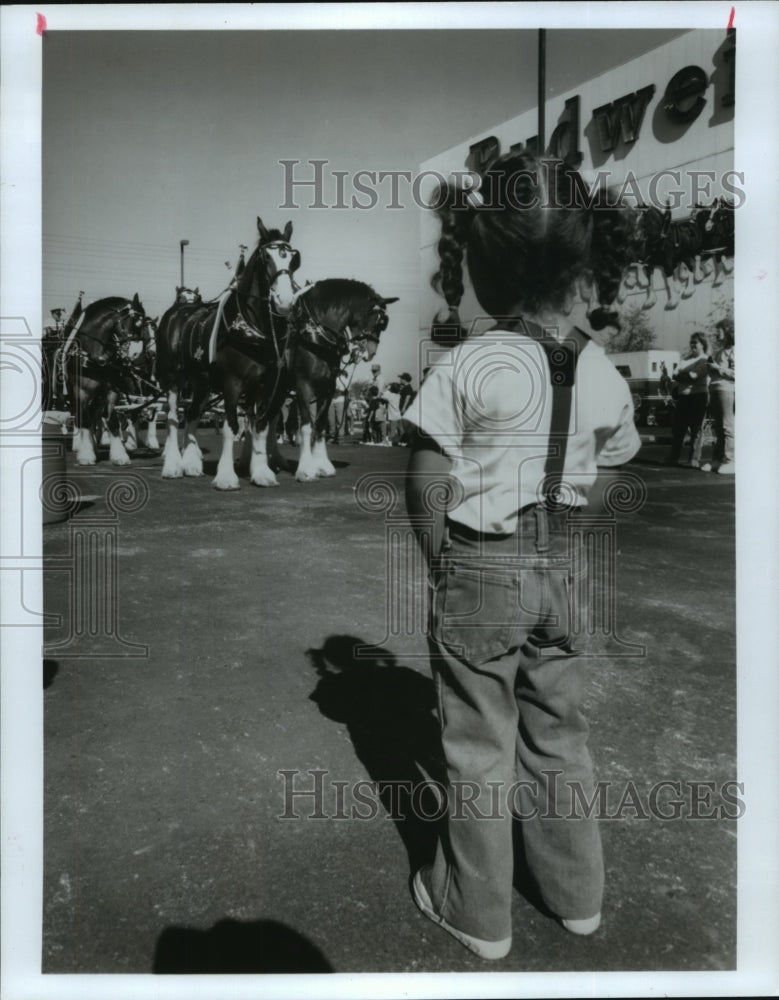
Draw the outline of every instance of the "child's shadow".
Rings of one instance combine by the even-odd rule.
[[[397,665],[394,653],[378,648],[370,657],[358,656],[356,650],[366,643],[354,636],[329,636],[321,648],[306,651],[319,674],[319,681],[311,697],[325,717],[346,725],[355,751],[373,781],[377,783],[381,803],[394,820],[408,853],[413,871],[432,860],[445,804],[443,786],[438,793],[431,783],[444,781],[439,728],[435,712],[435,689],[432,681],[413,670]]]

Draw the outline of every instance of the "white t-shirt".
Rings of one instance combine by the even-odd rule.
[[[415,400],[403,417],[437,442],[452,462],[452,471],[462,488],[462,497],[448,512],[449,517],[479,532],[514,533],[519,509],[539,502],[546,473],[552,406],[549,362],[544,348],[534,339],[520,332],[492,331],[461,343],[431,366]],[[598,344],[589,340],[579,356],[573,389],[563,479],[575,492],[578,505],[587,504],[587,493],[597,477],[597,466],[619,466],[637,454],[641,443],[633,421],[634,409],[628,385]]]
[[[399,420],[401,416],[400,407],[400,394],[385,389],[383,396],[387,403],[387,419],[390,421]]]

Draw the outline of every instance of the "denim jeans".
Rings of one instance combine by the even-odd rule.
[[[676,402],[676,410],[672,434],[672,443],[670,455],[670,461],[677,462],[680,458],[686,433],[689,429],[690,439],[690,457],[691,461],[699,464],[702,450],[703,436],[702,432],[708,403],[708,395],[704,393],[693,393],[686,395],[678,395]]]
[[[585,816],[571,786],[577,785],[591,803],[595,780],[586,742],[589,729],[580,708],[585,691],[584,659],[576,656],[569,633],[569,576],[571,565],[566,516],[533,508],[520,518],[517,534],[501,538],[470,535],[451,524],[434,584],[430,643],[447,777],[447,832],[438,845],[428,885],[437,913],[453,926],[482,940],[500,940],[511,935],[514,813],[520,822],[528,868],[547,907],[561,918],[589,918],[600,911],[603,891],[603,860],[596,816]]]
[[[726,382],[720,382],[710,386],[710,406],[715,432],[715,443],[713,453],[713,462],[727,465],[735,460],[734,438],[735,414],[735,388],[734,383]]]

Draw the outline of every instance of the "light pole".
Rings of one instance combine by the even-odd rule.
[[[538,38],[538,59],[537,63],[538,77],[538,156],[543,158],[545,143],[545,100],[546,78],[546,29],[539,29]]]
[[[184,247],[189,245],[189,240],[183,239],[180,242],[180,251],[181,273],[181,287],[184,288]]]

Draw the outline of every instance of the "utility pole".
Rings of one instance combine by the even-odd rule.
[[[185,287],[184,284],[184,247],[189,245],[189,240],[183,239],[180,242],[180,250],[181,288]]]
[[[543,157],[545,148],[545,81],[546,59],[546,29],[540,28],[538,36],[538,139],[538,156]]]

